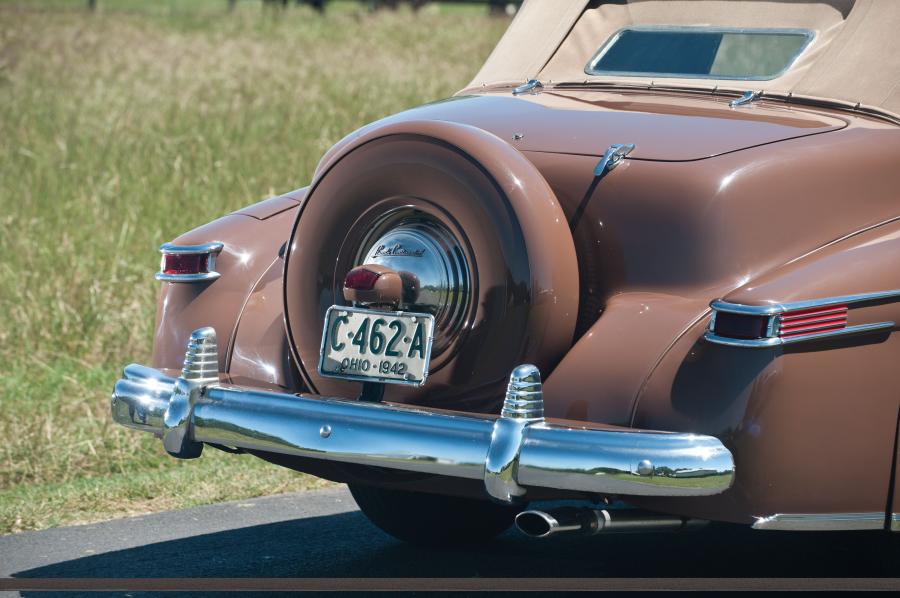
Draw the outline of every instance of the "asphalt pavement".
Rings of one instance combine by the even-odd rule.
[[[175,578],[218,577],[241,578],[544,578],[633,578],[657,580],[663,585],[705,578],[883,578],[900,578],[900,534],[861,532],[802,533],[754,531],[744,526],[714,524],[698,531],[678,533],[648,533],[533,540],[511,530],[489,544],[461,549],[425,549],[404,544],[379,531],[360,513],[345,486],[323,490],[274,496],[77,526],[0,537],[0,577],[31,578]],[[835,590],[848,583],[835,580]]]

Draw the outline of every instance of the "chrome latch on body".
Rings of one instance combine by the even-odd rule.
[[[199,457],[202,452],[202,444],[190,439],[190,426],[194,405],[208,384],[218,382],[218,361],[216,332],[211,326],[195,330],[190,337],[181,375],[176,381],[170,402],[164,416],[163,445],[167,452],[173,456],[186,459]]]
[[[743,92],[741,96],[729,102],[729,106],[733,108],[748,104],[758,99],[761,95],[761,91],[753,91],[749,90]]]
[[[517,482],[519,456],[524,438],[525,429],[529,426],[544,421],[544,413],[540,372],[536,366],[528,364],[518,366],[511,374],[500,417],[494,423],[490,446],[485,461],[484,481],[486,490],[493,499],[505,503],[514,503],[522,498],[526,491]]]
[[[542,83],[536,79],[530,79],[523,84],[511,90],[513,95],[519,95],[529,93],[533,95],[539,93],[544,87]]]
[[[612,144],[606,151],[603,156],[594,169],[594,176],[598,177],[612,170],[620,164],[621,160],[635,149],[635,144]]]

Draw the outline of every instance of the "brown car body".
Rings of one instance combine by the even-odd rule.
[[[419,139],[437,140],[481,165],[514,208],[526,248],[499,261],[507,272],[478,271],[480,276],[515,277],[525,259],[530,273],[521,282],[527,301],[470,321],[468,332],[484,349],[470,364],[451,354],[422,388],[386,385],[384,401],[462,412],[498,414],[510,365],[533,360],[542,368],[545,417],[587,429],[607,426],[703,434],[719,438],[734,455],[735,483],[721,494],[698,497],[624,497],[630,503],[659,512],[779,528],[777,516],[786,514],[809,519],[779,529],[804,529],[808,520],[825,529],[897,527],[900,508],[897,429],[900,418],[900,336],[895,325],[867,333],[751,348],[706,341],[714,301],[765,307],[900,289],[900,168],[900,127],[890,114],[866,114],[826,104],[794,104],[764,96],[747,107],[730,106],[735,94],[548,83],[537,93],[514,95],[502,81],[380,120],[343,139],[322,160],[310,186],[244,209],[186,233],[173,244],[225,243],[217,262],[218,280],[191,284],[162,283],[152,366],[172,373],[182,367],[185,345],[194,329],[211,325],[220,333],[219,372],[230,382],[256,388],[347,397],[359,394],[359,383],[324,378],[314,371],[325,308],[344,301],[334,289],[352,264],[341,264],[337,246],[327,254],[328,236],[340,219],[359,217],[354,209],[336,210],[316,198],[353,194],[348,178],[398,151],[420,152]],[[264,459],[333,480],[471,497],[485,497],[482,485],[466,480],[256,451]],[[900,295],[849,303],[847,326],[900,321]],[[520,332],[524,354],[510,355],[489,342],[503,320]],[[635,144],[616,169],[597,178],[593,170],[609,146]],[[529,498],[589,497],[575,492],[536,487]],[[303,296],[303,287],[318,284],[317,297]],[[375,144],[395,141],[379,159]],[[479,225],[460,216],[462,229]],[[317,274],[299,272],[314,261]]]

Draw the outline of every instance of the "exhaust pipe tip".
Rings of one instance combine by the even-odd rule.
[[[518,530],[529,537],[536,538],[545,538],[553,534],[555,530],[559,528],[559,522],[549,513],[543,511],[533,510],[519,512],[515,519],[515,524]]]
[[[567,507],[562,507],[551,511],[527,510],[518,514],[515,520],[516,527],[526,535],[533,538],[546,538],[553,535],[564,533],[582,535],[595,535],[605,528],[609,517],[606,511],[589,508]]]
[[[525,535],[532,538],[545,538],[559,534],[588,536],[592,536],[600,533],[674,531],[699,527],[708,522],[701,520],[688,519],[680,516],[657,513],[634,509],[599,509],[587,507],[575,507],[567,506],[546,511],[536,510],[527,510],[518,514],[515,519],[515,526]]]

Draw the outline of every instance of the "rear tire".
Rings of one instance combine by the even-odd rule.
[[[502,506],[488,501],[434,494],[422,493],[351,484],[349,489],[358,506],[370,521],[379,528],[393,537],[412,544],[432,546],[471,544],[486,542],[503,532],[511,526],[521,507]]]

